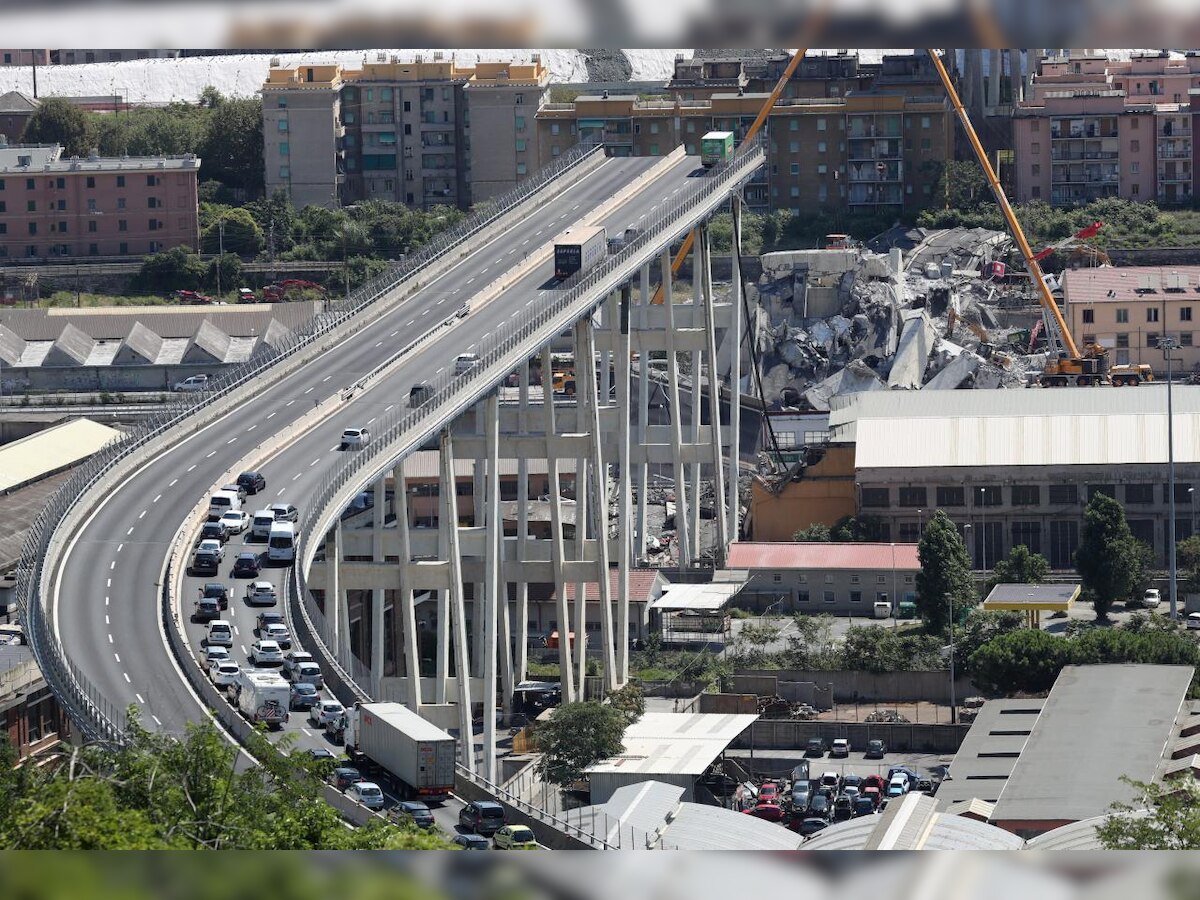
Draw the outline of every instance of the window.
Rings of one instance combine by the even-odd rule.
[[[1000,486],[980,486],[972,489],[973,501],[973,505],[978,506],[998,506],[1002,505],[1002,491]]]
[[[1116,498],[1116,489],[1114,484],[1089,484],[1087,487],[1087,496],[1088,502],[1099,493],[1114,499]]]
[[[828,169],[826,164],[819,164],[817,167],[817,174],[827,174]]]
[[[794,185],[790,187],[789,195],[793,198],[799,198],[799,187]]]
[[[800,146],[798,141],[790,141],[789,144],[789,153],[800,153]]]
[[[279,150],[280,154],[286,156],[290,154],[290,146],[289,142],[281,142],[279,146]]]
[[[939,507],[961,507],[965,506],[965,491],[963,487],[959,486],[939,486],[936,490],[936,505]]]
[[[929,116],[922,116],[920,126],[923,129],[929,129],[931,121]]]
[[[1131,187],[1131,194],[1135,196],[1140,195],[1140,184],[1134,182]]]
[[[1152,484],[1127,484],[1125,487],[1125,502],[1128,504],[1151,504],[1155,501],[1153,500],[1154,492]]]
[[[284,133],[288,132],[288,121],[286,118],[278,119],[278,123],[277,127],[279,132]],[[353,118],[353,113],[346,113],[346,122],[352,122]]]
[[[153,175],[148,175],[146,180],[147,186],[153,187],[158,185],[159,182],[157,177]]]
[[[31,178],[26,180],[26,190],[35,190],[35,180]],[[22,164],[28,165],[28,161]],[[25,159],[29,159],[27,156]]]
[[[1192,321],[1192,307],[1181,307],[1179,311],[1180,313],[1180,320],[1189,322]]]
[[[1031,132],[1040,132],[1040,120],[1034,119],[1031,122]]]
[[[127,220],[121,218],[118,222],[118,231],[123,232],[128,231],[127,224]]]
[[[818,152],[823,153],[827,152],[827,143],[823,141],[820,141],[817,146]]]
[[[89,243],[89,255],[95,256],[98,255],[98,244],[94,243]]]
[[[1084,309],[1082,312],[1082,322],[1085,324],[1094,324],[1094,310],[1090,309]]]
[[[1031,197],[1036,199],[1041,197],[1041,189],[1039,185],[1035,185],[1031,187]]]
[[[28,222],[28,233],[31,235],[37,235],[37,222]]]
[[[818,117],[816,121],[816,125],[817,131],[822,132],[827,131],[827,122],[825,117]]]
[[[523,175],[527,174],[527,168],[526,163],[522,162],[516,164],[516,175]]]
[[[279,171],[279,177],[285,179],[290,177],[290,167],[286,165],[281,165]]]
[[[1130,164],[1130,174],[1139,174],[1140,170],[1140,161],[1132,161]]]
[[[1158,348],[1159,344],[1159,334],[1156,332],[1147,332],[1146,337],[1147,346],[1151,348]]]
[[[5,181],[4,179],[0,179],[0,191],[4,190],[5,188]]]
[[[1130,148],[1132,152],[1140,152],[1140,141],[1135,139],[1130,141]],[[1135,162],[1131,164],[1131,171],[1136,172],[1138,163]]]
[[[825,590],[823,593],[823,601],[826,603],[832,603],[836,601],[835,592],[830,590]]]
[[[366,88],[366,102],[373,102],[374,98],[374,88]]]
[[[931,149],[931,144],[930,139],[926,138],[922,138],[920,144],[920,149],[927,151]]]
[[[790,174],[795,175],[799,175],[800,169],[799,163],[790,163]]]
[[[380,101],[390,101],[393,99],[393,89],[390,87],[382,87],[380,90]]]
[[[1033,164],[1031,167],[1031,175],[1035,177],[1040,176],[1040,164]]]
[[[1149,323],[1157,323],[1159,320],[1159,310],[1155,307],[1148,307],[1146,310],[1146,321]]]
[[[899,540],[904,543],[917,543],[920,539],[920,523],[916,522],[901,522],[899,530]]]
[[[7,223],[0,222],[0,235],[7,234]]]
[[[903,507],[924,507],[927,502],[927,492],[925,486],[911,487],[902,487],[899,488],[899,505]]]
[[[97,230],[97,222],[94,220],[89,220],[88,223],[88,229],[87,229],[89,233],[95,233]],[[60,223],[60,230],[65,232],[66,228],[66,223]]]
[[[404,135],[412,135],[412,128],[411,124],[404,124]]]
[[[551,153],[552,157],[558,157],[561,153],[561,148],[556,145],[551,148]]]
[[[90,189],[95,188],[95,176],[88,176],[86,179],[86,187]]]
[[[526,150],[526,139],[518,139],[515,141],[516,151],[521,152]]]
[[[1118,333],[1116,336],[1116,348],[1127,349],[1130,347],[1129,341],[1129,337],[1128,333]]]
[[[861,492],[862,497],[861,504],[864,507],[887,508],[890,504],[888,488],[863,488]]]
[[[515,130],[519,132],[525,130],[526,125],[524,116],[515,116]]]
[[[31,200],[27,202],[27,212],[36,212],[36,201]]]
[[[1179,335],[1179,342],[1181,347],[1189,347],[1193,346],[1192,333],[1190,332],[1181,332]]]
[[[810,593],[806,590],[798,590],[796,593],[796,599],[798,603],[808,603],[810,600]]]
[[[158,220],[154,219],[150,219],[148,222],[148,230],[158,230]]]
[[[855,603],[860,603],[862,600],[862,590],[851,590],[849,593],[849,598],[850,602]]]
[[[1093,333],[1086,333],[1086,331],[1083,335],[1083,340],[1085,345],[1090,345],[1096,343],[1096,335]]]
[[[1176,482],[1175,487],[1175,500],[1176,504],[1189,504],[1191,499],[1189,491],[1194,486],[1189,483]],[[1164,503],[1168,503],[1169,491],[1169,484],[1163,484],[1163,495]]]
[[[1115,312],[1116,314],[1116,322],[1119,324],[1127,324],[1129,321],[1129,310],[1126,308],[1117,308]]]
[[[557,123],[551,123],[550,127],[550,131],[551,135],[558,135],[560,132],[560,125]]]
[[[1040,504],[1040,489],[1038,485],[1013,485],[1011,490],[1012,492],[1012,506],[1036,506]]]
[[[1035,521],[1013,521],[1011,530],[1013,547],[1024,545],[1033,553],[1041,553],[1041,530],[1040,523]]]

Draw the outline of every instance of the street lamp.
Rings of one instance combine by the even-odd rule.
[[[987,567],[986,563],[987,559],[986,548],[987,535],[986,522],[986,515],[984,509],[985,488],[981,486],[979,489],[981,525],[981,533],[980,538],[981,548],[982,564],[981,568],[986,573]]]
[[[949,645],[950,649],[949,664],[951,715],[951,723],[956,724],[955,670],[954,657],[954,612],[953,597],[950,593],[946,595],[949,609]]]
[[[1174,337],[1164,336],[1158,341],[1167,365],[1167,421],[1169,500],[1168,545],[1170,619],[1178,620],[1177,592],[1175,476],[1173,445],[1172,358],[1170,351],[1179,345]]]
[[[1194,486],[1189,486],[1187,490],[1191,509],[1190,514],[1190,520],[1189,537],[1195,534],[1196,529],[1195,518],[1195,490]]]

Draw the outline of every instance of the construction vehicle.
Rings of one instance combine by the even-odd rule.
[[[1107,348],[1095,343],[1088,344],[1082,350],[1077,346],[1039,265],[1039,255],[1043,258],[1059,248],[1054,244],[1038,255],[1033,252],[944,65],[936,50],[927,50],[1004,216],[1023,256],[1034,288],[1042,305],[1050,357],[1039,379],[1041,385],[1047,387],[1113,385],[1119,386],[1134,385],[1153,380],[1152,368],[1146,364],[1110,366]],[[1095,234],[1103,224],[1095,223],[1065,241],[1064,245]]]

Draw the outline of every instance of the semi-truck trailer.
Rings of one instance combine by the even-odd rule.
[[[713,131],[705,134],[701,140],[701,162],[704,167],[709,167],[728,160],[734,155],[734,133],[727,131]]]
[[[455,784],[456,739],[401,704],[392,702],[358,704],[348,712],[345,739],[346,751],[353,764],[366,774],[382,770],[390,779],[397,793],[407,799],[416,798],[442,800],[448,797]]]
[[[252,723],[264,723],[273,727],[281,726],[287,721],[290,702],[290,684],[277,673],[250,669],[242,673],[237,684],[237,704],[240,711]]]
[[[566,230],[556,241],[554,249],[555,278],[561,281],[579,273],[586,271],[607,255],[607,232],[603,226],[585,226]]]

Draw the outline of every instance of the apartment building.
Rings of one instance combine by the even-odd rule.
[[[339,65],[272,68],[264,85],[264,156],[267,191],[284,188],[298,207],[386,199],[419,208],[447,205],[465,208],[507,190],[537,167],[537,133],[533,120],[545,94],[549,73],[536,57],[529,63],[485,63],[463,68],[435,53],[432,60],[409,63],[381,60],[347,71]]]
[[[1020,202],[1042,200],[1055,205],[1077,205],[1112,196],[1140,202],[1153,201],[1168,204],[1188,202],[1192,198],[1194,165],[1193,110],[1200,87],[1200,56],[1190,54],[1181,60],[1164,54],[1139,55],[1124,61],[1110,61],[1100,56],[1054,57],[1043,59],[1032,81],[1029,99],[1015,106],[1013,123],[1016,152],[1016,199]]]
[[[199,159],[193,153],[180,157],[103,158],[94,153],[86,158],[63,159],[59,145],[0,145],[0,259],[44,259],[96,256],[140,256],[180,246],[199,248],[198,185]]]
[[[1175,339],[1178,349],[1172,351],[1175,371],[1200,371],[1200,341],[1194,341],[1200,326],[1200,266],[1170,267],[1106,267],[1073,269],[1065,272],[1063,279],[1066,318],[1074,337],[1086,343],[1098,343],[1111,349],[1113,363],[1147,363],[1158,373],[1165,368],[1161,339],[1165,335]]]
[[[49,65],[51,61],[51,53],[49,49],[0,49],[0,66],[14,66]]]

